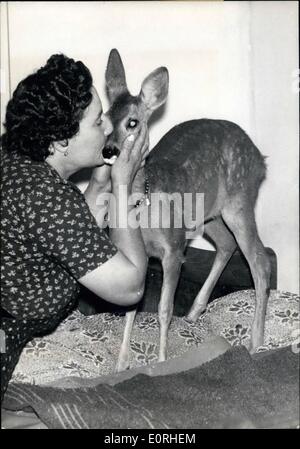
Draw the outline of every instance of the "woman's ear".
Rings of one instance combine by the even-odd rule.
[[[55,153],[56,152],[64,154],[64,156],[67,156],[68,154],[68,139],[64,139],[64,140],[52,142],[49,148],[49,151],[50,155],[54,155]]]
[[[54,149],[62,152],[65,151],[68,146],[68,139],[64,139],[60,141],[56,141],[51,144],[54,148]]]
[[[51,143],[49,146],[49,155],[52,156],[55,154],[55,148],[54,143]]]

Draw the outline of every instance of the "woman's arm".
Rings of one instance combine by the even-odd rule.
[[[135,143],[129,140],[126,141],[120,155],[114,165],[111,173],[112,187],[112,192],[114,196],[116,208],[114,210],[114,226],[110,230],[110,235],[111,239],[118,249],[118,253],[102,265],[96,269],[79,279],[79,282],[105,300],[122,305],[129,305],[134,304],[142,298],[147,266],[147,258],[140,228],[136,226],[131,227],[129,223],[124,227],[119,223],[120,215],[123,211],[123,219],[128,217],[133,207],[124,202],[124,198],[121,198],[121,192],[126,193],[128,199],[131,193],[133,180],[145,157],[149,150],[145,146],[146,130],[143,130]]]

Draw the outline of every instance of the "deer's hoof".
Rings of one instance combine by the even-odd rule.
[[[198,313],[192,313],[190,312],[185,318],[186,321],[188,322],[195,323],[198,319],[200,315],[200,313],[196,312]]]
[[[160,354],[159,357],[158,361],[161,362],[167,361],[166,360],[167,358],[165,352],[164,354]]]
[[[258,348],[264,345],[264,336],[262,335],[257,336],[253,335],[251,339],[249,345],[248,350],[251,355],[255,354],[257,352]]]
[[[254,345],[251,341],[248,348],[248,352],[252,355],[256,353],[259,346],[260,346],[262,345],[255,344]]]
[[[256,348],[251,345],[250,345],[248,349],[248,352],[252,355],[256,353]]]
[[[189,315],[188,315],[184,317],[183,320],[188,323],[188,324],[193,323],[197,320],[195,319]]]
[[[129,361],[127,360],[120,360],[122,361],[118,361],[116,368],[116,372],[118,373],[129,369],[130,368]]]
[[[199,308],[195,309],[192,308],[188,314],[185,316],[186,320],[191,322],[194,323],[198,320],[201,315],[205,312],[206,308],[207,305],[205,304],[206,305],[201,305]]]

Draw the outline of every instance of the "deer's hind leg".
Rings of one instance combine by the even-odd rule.
[[[192,321],[196,321],[202,312],[206,310],[207,303],[215,285],[237,246],[233,236],[224,223],[223,218],[219,217],[214,220],[206,224],[204,231],[213,241],[216,247],[216,255],[209,275],[195,299],[191,309],[186,318]]]
[[[258,235],[254,212],[254,208],[249,199],[241,195],[237,195],[229,200],[222,212],[222,216],[224,220],[233,233],[240,248],[246,258],[250,268],[254,283],[256,292],[256,301],[254,319],[252,327],[250,350],[253,353],[257,347],[263,345],[264,337],[264,328],[266,311],[270,285],[270,261],[265,249]]]

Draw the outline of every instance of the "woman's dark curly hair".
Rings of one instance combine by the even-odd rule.
[[[32,159],[38,161],[44,161],[49,154],[49,146],[52,142],[65,140],[75,135],[79,130],[79,123],[82,117],[84,109],[89,105],[92,99],[91,89],[92,85],[92,77],[87,67],[80,61],[76,62],[62,54],[57,54],[51,56],[43,67],[20,82],[7,106],[5,121],[5,132],[1,140],[2,146],[8,151],[17,151],[28,156]]]

